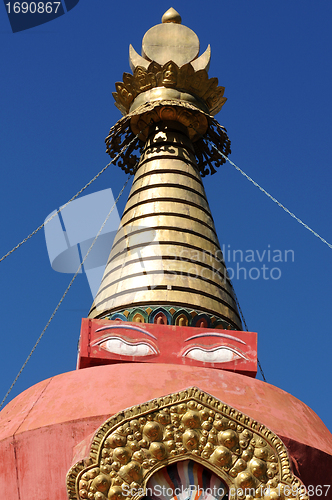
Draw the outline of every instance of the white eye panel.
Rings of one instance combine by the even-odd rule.
[[[212,363],[224,363],[236,360],[242,358],[246,360],[248,359],[245,356],[236,350],[226,346],[222,346],[211,349],[205,349],[201,347],[193,347],[186,350],[183,354],[184,357],[188,357],[197,361]]]
[[[118,337],[108,337],[97,341],[93,345],[99,345],[103,349],[111,353],[120,355],[125,356],[134,356],[141,357],[145,356],[154,355],[158,353],[152,346],[147,343],[143,342],[129,342],[122,339]]]

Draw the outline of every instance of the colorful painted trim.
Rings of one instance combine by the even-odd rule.
[[[203,312],[198,310],[186,309],[177,307],[167,306],[138,307],[122,310],[99,319],[105,319],[114,320],[119,319],[123,321],[160,324],[182,326],[188,326],[204,328],[214,328],[221,329],[236,330],[236,328],[224,319]]]

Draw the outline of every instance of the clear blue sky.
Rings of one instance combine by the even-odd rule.
[[[162,15],[172,4],[164,1],[124,2],[82,0],[70,12],[48,24],[12,35],[4,6],[0,6],[1,116],[0,152],[1,166],[0,202],[1,218],[0,254],[4,254],[40,224],[48,214],[68,200],[108,162],[104,142],[109,129],[120,117],[111,95],[116,81],[121,81],[123,72],[128,70],[128,47],[131,42],[139,53],[142,36],[152,26],[159,23]],[[331,132],[332,98],[331,87],[332,5],[330,1],[236,0],[229,2],[207,0],[190,2],[178,1],[172,5],[182,14],[183,23],[194,30],[200,38],[202,51],[210,42],[212,49],[210,76],[217,76],[228,100],[216,119],[227,128],[232,143],[232,160],[281,202],[324,237],[332,243],[331,218]],[[284,258],[286,249],[294,251],[294,261],[278,262],[258,261],[239,265],[246,268],[247,280],[243,270],[233,281],[249,330],[258,332],[258,354],[268,382],[289,392],[309,405],[332,431],[332,406],[330,394],[332,341],[330,319],[332,250],[312,235],[227,164],[204,182],[220,241],[227,249],[259,252],[279,250]],[[49,263],[43,231],[0,264],[1,278],[1,334],[3,349],[0,383],[1,400],[46,323],[72,276],[54,272]],[[11,398],[38,381],[75,368],[81,317],[87,316],[92,300],[86,277],[80,275],[12,392]],[[118,167],[112,167],[89,189],[89,193],[111,187],[115,198],[127,177]],[[248,279],[251,267],[261,268],[263,264],[280,269],[280,279],[265,278]],[[128,186],[118,206],[121,214],[129,191]],[[227,263],[236,270],[237,261]]]

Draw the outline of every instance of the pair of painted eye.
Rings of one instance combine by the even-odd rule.
[[[123,356],[138,357],[144,357],[158,354],[155,348],[146,342],[129,342],[118,337],[109,336],[98,341],[93,345],[98,345],[107,352]],[[247,358],[240,352],[230,347],[222,346],[215,347],[210,349],[201,347],[193,346],[194,347],[189,347],[180,355],[197,361],[212,363],[223,363],[233,361],[242,358],[246,360]]]

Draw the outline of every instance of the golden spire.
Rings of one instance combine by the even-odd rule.
[[[199,57],[199,39],[193,31],[179,23],[181,19],[175,9],[169,9],[162,18],[163,23],[153,27],[143,37],[141,57],[130,45],[130,60],[133,76],[125,72],[123,83],[116,83],[115,101],[126,117],[117,123],[129,124],[134,135],[140,132],[140,139],[146,144],[135,171],[135,177],[99,290],[89,316],[96,318],[118,318],[131,321],[156,322],[157,313],[162,315],[162,323],[243,329],[227,273],[200,174],[207,174],[207,165],[214,171],[211,161],[206,159],[208,150],[201,137],[213,133],[226,154],[230,151],[226,133],[211,116],[211,112],[217,112],[225,101],[222,87],[218,87],[217,78],[209,79],[207,73],[210,56],[210,47]],[[113,145],[119,141],[113,141],[112,132],[106,141],[109,153],[114,156]],[[212,160],[221,163],[225,160],[217,157]]]

